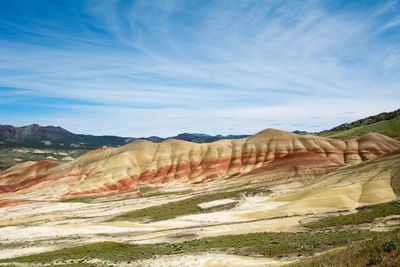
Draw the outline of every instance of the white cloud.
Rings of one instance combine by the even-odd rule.
[[[400,73],[400,53],[397,43],[385,41],[381,35],[384,30],[396,28],[396,19],[385,17],[397,4],[392,2],[384,3],[375,10],[363,10],[347,7],[332,11],[321,2],[242,1],[234,3],[218,1],[193,7],[193,3],[174,1],[138,1],[129,6],[119,6],[121,2],[105,1],[95,5],[88,5],[82,16],[82,31],[77,33],[55,27],[46,27],[26,29],[12,23],[4,26],[19,31],[31,31],[23,42],[8,40],[0,41],[0,85],[28,89],[31,96],[66,98],[91,101],[99,106],[67,106],[63,112],[52,115],[28,116],[1,116],[1,123],[26,124],[35,122],[61,125],[76,132],[130,135],[172,135],[184,131],[215,133],[251,133],[275,124],[277,128],[293,130],[302,123],[304,130],[318,130],[330,127],[337,123],[397,108],[400,98],[398,88]],[[62,45],[52,45],[44,42],[58,40]],[[101,29],[106,35],[90,30],[93,28]]]

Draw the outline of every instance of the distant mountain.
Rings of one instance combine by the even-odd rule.
[[[0,147],[28,147],[41,148],[45,147],[58,148],[77,148],[90,149],[100,147],[105,145],[110,146],[117,146],[125,144],[131,140],[130,138],[114,136],[95,136],[91,135],[75,134],[60,127],[50,126],[42,126],[35,124],[21,127],[15,127],[8,125],[0,125]]]
[[[20,147],[43,148],[82,149],[91,149],[106,146],[120,146],[138,139],[142,140],[146,140],[158,143],[168,139],[175,139],[199,143],[204,143],[216,141],[223,139],[234,139],[246,137],[248,135],[233,135],[223,136],[221,135],[213,136],[205,134],[187,133],[183,133],[176,136],[165,138],[154,136],[143,138],[124,137],[114,136],[99,136],[79,134],[75,134],[60,127],[50,126],[42,126],[35,124],[21,127],[16,127],[8,125],[0,125],[0,147]]]
[[[332,137],[359,136],[367,133],[374,132],[383,134],[393,138],[400,138],[400,109],[390,112],[386,112],[376,115],[361,119],[353,122],[347,123],[342,124],[331,129],[320,132],[319,135],[323,136]]]
[[[292,131],[292,133],[300,135],[303,135],[310,134],[310,133],[306,131],[296,130],[294,131]]]
[[[226,135],[228,136],[219,135],[213,136],[205,134],[191,133],[183,133],[176,136],[170,137],[166,139],[175,139],[187,141],[197,143],[205,143],[212,142],[224,139],[236,139],[248,137],[248,135]]]

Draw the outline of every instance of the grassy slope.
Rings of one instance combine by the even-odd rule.
[[[80,196],[67,199],[61,200],[61,202],[74,203],[92,203],[92,202],[102,196]]]
[[[328,227],[337,227],[347,225],[355,225],[364,223],[368,223],[372,222],[375,218],[380,218],[392,215],[400,215],[400,201],[394,201],[392,202],[385,203],[369,206],[365,206],[358,210],[358,212],[353,214],[345,215],[334,216],[321,219],[317,221],[308,223],[304,226],[314,229]]]
[[[328,253],[289,265],[293,267],[308,266],[314,266],[318,267],[327,266],[346,266],[350,267],[367,266],[400,266],[400,233],[398,230],[375,236],[371,239],[356,243],[341,249],[338,249]]]
[[[369,133],[374,132],[383,134],[393,138],[400,139],[400,117],[395,119],[391,120],[377,122],[369,125],[365,125],[343,131],[333,131],[320,133],[321,136],[330,137],[339,137],[354,136],[358,136]]]
[[[239,190],[235,191],[214,193],[204,195],[196,196],[184,200],[172,202],[165,204],[146,208],[122,214],[116,217],[112,218],[112,221],[121,220],[149,220],[153,221],[170,219],[179,216],[189,214],[193,214],[202,212],[202,209],[198,207],[198,204],[215,200],[236,197],[240,195],[240,193],[244,193],[248,190]]]
[[[140,245],[111,242],[103,242],[70,248],[11,259],[3,260],[1,262],[20,262],[35,263],[42,262],[49,263],[55,260],[65,262],[71,259],[98,259],[112,261],[130,261],[150,258],[157,255],[164,255],[188,253],[196,253],[210,251],[221,251],[237,255],[261,255],[265,257],[284,257],[290,255],[308,255],[348,244],[350,242],[360,241],[389,235],[389,233],[379,233],[367,231],[332,231],[330,232],[317,232],[281,233],[260,233],[237,235],[232,235],[206,238],[184,242],[176,244],[146,244]]]

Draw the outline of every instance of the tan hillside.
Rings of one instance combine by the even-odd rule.
[[[274,215],[283,214],[291,214],[311,212],[331,212],[337,210],[353,209],[361,205],[380,203],[397,199],[399,191],[399,186],[398,182],[400,178],[400,149],[379,158],[359,164],[359,165],[337,170],[322,177],[321,180],[303,188],[296,192],[274,198],[275,201],[288,201],[286,205],[280,207],[279,211],[275,211]]]
[[[0,173],[0,191],[4,194],[16,192],[23,194],[31,192],[35,195],[58,197],[65,197],[86,194],[96,194],[112,192],[135,192],[138,184],[154,184],[179,183],[190,184],[203,183],[209,180],[240,176],[244,178],[256,177],[261,173],[268,173],[269,177],[277,177],[282,178],[324,174],[343,166],[357,164],[365,160],[372,159],[400,148],[400,142],[380,134],[368,134],[360,137],[343,140],[339,140],[315,136],[302,136],[272,129],[267,129],[249,137],[235,140],[223,140],[211,143],[199,144],[176,140],[170,140],[160,143],[154,143],[147,141],[137,141],[118,148],[103,148],[85,154],[73,161],[63,164],[46,161],[23,163]]]

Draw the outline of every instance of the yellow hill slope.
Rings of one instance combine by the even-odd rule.
[[[319,181],[296,192],[275,197],[273,201],[283,201],[288,202],[268,216],[291,215],[324,212],[332,212],[336,210],[342,210],[353,209],[361,205],[380,203],[396,199],[399,191],[399,186],[396,182],[400,179],[399,175],[400,167],[400,150],[370,161],[355,166],[337,170],[322,177]],[[250,216],[258,217],[261,214],[250,214]]]

